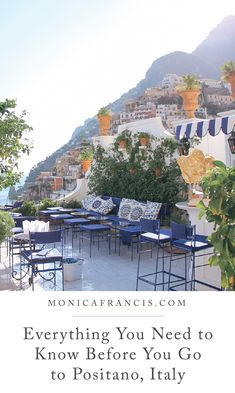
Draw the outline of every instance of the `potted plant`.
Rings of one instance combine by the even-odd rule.
[[[163,144],[158,144],[154,149],[152,152],[150,164],[149,169],[154,173],[156,177],[160,177],[162,174],[162,170],[165,164],[165,159],[166,159],[168,155],[164,147],[164,141]]]
[[[6,237],[11,236],[12,234],[11,230],[15,225],[14,221],[10,213],[4,211],[0,211],[0,244],[4,241]]]
[[[130,162],[129,165],[129,170],[130,174],[135,175],[137,173],[138,169],[138,164],[135,162]]]
[[[139,139],[141,146],[148,146],[150,142],[150,137],[149,133],[145,132],[140,132],[139,135]]]
[[[119,148],[122,149],[126,149],[128,145],[129,143],[130,145],[131,132],[127,129],[126,129],[119,134],[115,140],[115,143],[118,144]]]
[[[210,266],[219,266],[222,274],[222,286],[228,290],[235,290],[235,200],[234,196],[235,182],[235,167],[228,168],[222,161],[214,161],[214,168],[212,168],[207,176],[203,178],[202,187],[204,195],[207,199],[207,203],[202,200],[197,206],[201,208],[200,219],[204,214],[208,222],[214,222],[214,231],[209,238],[214,248],[214,255],[209,260]]]
[[[99,124],[102,136],[106,136],[110,134],[109,133],[111,122],[112,115],[111,110],[107,107],[102,107],[98,112],[97,116],[99,121]]]
[[[85,174],[90,168],[93,160],[94,154],[93,149],[90,145],[88,148],[88,146],[84,148],[83,149],[80,154],[80,159],[82,162],[83,170]]]
[[[158,177],[162,175],[162,171],[164,163],[164,158],[155,154],[152,161],[151,160],[150,166],[150,170],[152,170],[156,177]]]
[[[230,61],[226,63],[225,63],[222,68],[222,78],[227,82],[231,84],[232,96],[232,97],[235,101],[235,61]]]
[[[183,107],[185,111],[187,114],[188,118],[190,118],[194,117],[194,113],[198,106],[198,98],[201,92],[201,87],[200,82],[197,77],[198,76],[192,75],[184,75],[182,84],[178,87],[178,91],[183,100]]]

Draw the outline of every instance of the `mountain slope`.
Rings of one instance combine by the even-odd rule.
[[[159,85],[165,75],[169,73],[175,73],[179,75],[188,74],[196,74],[202,77],[215,78],[219,78],[220,74],[220,67],[228,60],[234,59],[235,55],[235,40],[232,39],[235,37],[235,16],[230,16],[225,19],[209,33],[208,37],[190,54],[178,51],[165,55],[154,61],[149,69],[146,73],[145,78],[139,82],[136,86],[125,93],[118,99],[112,103],[108,104],[114,113],[122,110],[128,100],[136,98],[142,95],[147,88]],[[39,173],[42,171],[50,170],[54,165],[57,158],[73,147],[85,137],[97,136],[99,132],[96,116],[94,117],[85,121],[84,125],[80,126],[75,129],[69,142],[63,146],[46,159],[33,168],[30,172],[26,182],[33,182]]]
[[[210,64],[218,70],[221,68],[224,63],[235,58],[235,16],[232,15],[227,17],[209,33],[208,37],[191,53],[201,59],[203,59],[206,63]]]

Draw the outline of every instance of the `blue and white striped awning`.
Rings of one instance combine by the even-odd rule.
[[[177,140],[181,140],[184,136],[189,139],[195,136],[200,138],[204,137],[209,131],[210,136],[215,136],[221,131],[227,135],[231,133],[235,127],[235,115],[230,116],[218,117],[214,119],[206,119],[202,120],[198,119],[192,119],[192,121],[176,125],[175,130],[175,136]]]

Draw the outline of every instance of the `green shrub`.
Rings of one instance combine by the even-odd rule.
[[[71,201],[66,201],[62,203],[62,206],[65,208],[80,208],[82,207],[82,203],[79,201],[73,200],[69,200]]]
[[[185,200],[187,187],[186,183],[183,181],[180,170],[174,155],[178,145],[176,141],[167,138],[159,141],[157,147],[155,147],[156,138],[152,138],[152,145],[145,149],[140,149],[139,136],[137,134],[132,135],[128,134],[129,142],[129,148],[124,152],[120,151],[116,142],[113,148],[108,153],[99,146],[95,151],[94,161],[89,181],[89,191],[97,195],[109,195],[145,201],[147,200],[167,203],[171,206],[180,201]],[[161,167],[161,176],[156,176],[155,169]]]
[[[90,146],[88,147],[84,147],[81,152],[79,156],[79,157],[81,161],[86,160],[93,160],[94,154],[93,149],[94,148]]]
[[[39,210],[45,210],[50,207],[54,207],[58,206],[58,203],[56,201],[49,198],[46,198],[42,200],[39,206]]]
[[[215,160],[214,162],[214,166],[202,180],[202,187],[204,195],[209,200],[207,204],[203,200],[199,202],[198,206],[201,210],[199,216],[201,219],[204,214],[207,221],[214,224],[213,233],[208,237],[214,249],[214,255],[209,258],[209,264],[212,266],[219,266],[222,274],[222,287],[235,291],[235,192],[235,167],[227,167],[223,162]]]
[[[6,237],[11,235],[12,234],[11,230],[15,225],[14,221],[10,213],[4,211],[0,211],[0,244],[4,241]]]
[[[35,202],[33,201],[24,201],[23,206],[14,210],[20,213],[24,216],[35,216],[37,212],[37,208]]]

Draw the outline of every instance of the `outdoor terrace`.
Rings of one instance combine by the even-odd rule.
[[[92,254],[90,258],[89,242],[85,239],[81,244],[81,252],[79,256],[84,259],[82,278],[75,281],[68,282],[64,281],[64,291],[135,291],[137,274],[138,257],[136,245],[134,247],[133,260],[131,260],[131,249],[124,245],[121,246],[121,252],[119,257],[118,246],[115,253],[115,243],[113,238],[111,244],[111,253],[109,254],[108,241],[100,241],[98,250],[97,243],[92,245]],[[2,244],[1,252],[0,275],[0,290],[7,291],[21,290],[20,281],[13,278],[11,274],[12,270],[9,266],[9,259],[7,255],[7,249],[5,244]],[[57,272],[57,282],[55,287],[52,282],[44,280],[38,276],[35,279],[35,291],[47,291],[62,290],[61,272]],[[148,274],[155,271],[156,256],[157,250],[153,249],[152,259],[149,252],[141,254],[141,274]],[[79,246],[79,242],[78,237],[74,237],[72,249],[72,242],[71,233],[68,233],[64,247],[64,256],[68,257],[78,252]],[[180,275],[184,275],[184,258],[174,262],[174,273]],[[154,287],[144,282],[139,282],[139,290],[144,291],[152,291]],[[27,292],[32,290],[28,280],[29,276],[26,276],[22,282],[22,289]],[[170,254],[165,251],[165,270],[168,271],[169,265]],[[19,256],[14,256],[14,270],[19,272]],[[208,288],[197,285],[196,289],[203,290],[208,290]],[[159,258],[159,270],[162,270],[162,260]],[[167,282],[168,278],[165,274],[165,290],[167,290]],[[177,290],[186,290],[182,284]],[[162,281],[162,274],[159,274],[158,282]],[[163,290],[163,286],[159,285],[156,290]],[[210,267],[206,267],[207,271],[209,272]],[[161,249],[159,256],[163,255]]]

